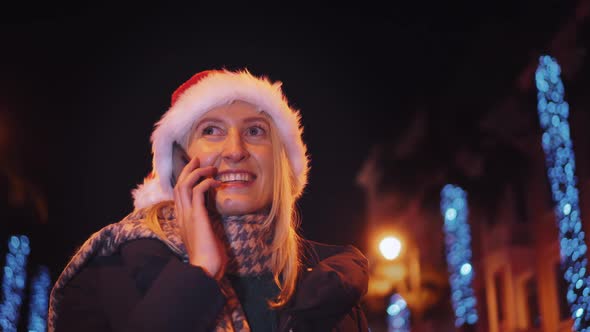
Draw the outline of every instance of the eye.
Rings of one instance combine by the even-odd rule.
[[[251,126],[253,127],[249,127],[246,132],[248,136],[263,136],[266,134],[266,130],[260,126]]]
[[[218,127],[214,126],[208,126],[204,128],[203,128],[202,132],[201,130],[202,135],[207,136],[215,135],[219,135],[222,134],[222,130]]]

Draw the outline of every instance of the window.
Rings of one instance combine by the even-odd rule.
[[[538,328],[541,324],[541,317],[539,308],[537,288],[537,281],[535,277],[530,277],[525,283],[525,292],[527,308],[528,315],[527,319],[529,327],[534,327]]]
[[[489,323],[488,320],[488,312],[487,293],[485,288],[481,288],[483,289],[478,290],[477,295],[477,308],[479,316],[479,321],[478,325],[482,326],[487,327]]]
[[[558,262],[555,266],[555,274],[557,294],[558,298],[559,310],[559,317],[561,321],[566,320],[570,317],[569,305],[567,301],[567,297],[568,285],[567,281],[565,280],[563,272],[561,268],[561,264]]]
[[[504,278],[502,271],[497,271],[494,275],[494,283],[496,300],[497,308],[497,317],[499,322],[502,322],[504,319]]]

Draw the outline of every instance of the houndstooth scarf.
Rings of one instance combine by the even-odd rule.
[[[224,241],[229,260],[226,269],[226,274],[235,274],[243,276],[254,276],[270,271],[272,232],[263,230],[261,225],[267,216],[266,212],[239,216],[224,216],[212,221],[216,234]],[[48,332],[54,332],[56,323],[59,313],[59,306],[63,290],[69,281],[95,256],[107,256],[116,253],[121,245],[131,240],[145,238],[161,239],[145,225],[146,209],[141,209],[133,212],[119,222],[107,226],[92,235],[79,249],[67,265],[56,282],[51,292],[48,316]],[[220,281],[220,287],[226,298],[226,303],[219,317],[214,331],[230,331],[249,332],[250,328],[237,296],[228,279],[224,276]],[[174,206],[170,204],[162,208],[158,213],[158,221],[169,242],[163,241],[171,250],[185,262],[188,262],[188,256],[179,234],[179,226],[175,217]]]

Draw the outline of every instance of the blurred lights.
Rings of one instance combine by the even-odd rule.
[[[471,273],[472,269],[472,268],[471,264],[467,263],[466,263],[461,266],[460,271],[461,275],[465,276]]]
[[[50,284],[50,279],[48,267],[41,266],[37,274],[33,279],[31,283],[31,295],[29,315],[28,330],[30,332],[42,332],[46,331],[46,323],[48,307],[48,300]]]
[[[388,236],[381,240],[379,244],[379,249],[382,255],[388,260],[392,260],[398,257],[401,251],[402,244],[401,244],[400,240],[392,236]]]
[[[468,209],[465,191],[459,187],[452,185],[445,185],[441,192],[441,212],[444,218],[445,243],[446,247],[447,262],[450,275],[449,279],[451,287],[451,297],[456,319],[455,320],[455,326],[460,327],[466,323],[471,325],[476,323],[478,318],[476,310],[476,301],[471,284],[474,276],[471,261],[472,254],[470,241],[471,239],[469,226],[467,222]]]
[[[401,308],[399,304],[395,303],[393,304],[392,304],[387,308],[387,312],[389,316],[395,316],[399,314],[401,310]]]
[[[588,310],[590,299],[589,279],[586,273],[587,260],[585,256],[587,249],[584,238],[585,234],[582,230],[579,208],[579,195],[576,187],[575,168],[575,160],[568,121],[569,111],[569,106],[563,97],[564,87],[560,77],[560,68],[555,59],[546,55],[540,57],[540,62],[535,74],[535,79],[538,92],[538,112],[540,125],[544,133],[541,140],[546,159],[547,173],[551,184],[552,196],[555,203],[555,212],[559,231],[561,259],[564,277],[568,283],[567,299],[569,303],[571,315],[574,320],[574,331],[590,331],[590,317]]]
[[[446,219],[450,221],[454,220],[455,219],[457,215],[457,211],[453,208],[448,208],[445,214]]]
[[[29,240],[27,236],[22,235],[18,236],[11,236],[8,242],[9,251],[6,256],[6,265],[4,268],[4,275],[2,287],[3,295],[3,302],[0,306],[0,324],[1,330],[6,332],[13,331],[17,331],[20,306],[22,302],[23,291],[26,279],[26,266],[28,254],[30,253]]]
[[[410,332],[410,312],[406,302],[399,294],[393,294],[390,299],[390,303],[387,309],[388,319],[389,324],[388,328],[388,332]]]
[[[571,205],[568,203],[567,202],[564,206],[563,211],[564,215],[569,215],[571,211]]]

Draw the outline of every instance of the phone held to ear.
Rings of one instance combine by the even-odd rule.
[[[174,188],[180,175],[185,166],[190,162],[190,158],[183,148],[176,141],[173,143],[172,160],[172,169],[171,184]]]
[[[182,171],[186,165],[190,162],[190,158],[186,152],[179,143],[175,142],[173,143],[172,160],[172,169],[171,184],[174,188]],[[205,207],[209,210],[208,201],[208,191],[204,193],[204,197]],[[202,177],[195,185],[196,185],[206,178]]]

